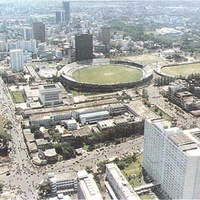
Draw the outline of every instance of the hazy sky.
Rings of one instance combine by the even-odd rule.
[[[128,1],[132,2],[131,1],[135,2],[133,1],[166,1],[164,2],[171,1],[187,1],[191,2],[191,1],[195,2],[200,1],[200,0],[68,0],[69,2],[78,1],[110,1],[117,2]],[[3,3],[10,2],[8,3],[12,2],[14,3],[31,2],[29,3],[33,2],[31,3],[38,2],[36,3],[41,2],[61,2],[64,0],[0,0],[0,3]]]

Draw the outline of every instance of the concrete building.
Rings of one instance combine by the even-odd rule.
[[[91,174],[89,174],[84,170],[80,171],[79,170],[77,174],[78,176],[78,183],[77,187],[78,193],[78,199],[83,200],[95,200],[93,199],[99,200],[103,200],[103,199],[99,190],[93,178],[93,175]]]
[[[66,1],[63,1],[63,9],[65,10],[66,14],[66,19],[68,23],[70,19],[70,3]]]
[[[73,194],[77,192],[77,174],[74,172],[69,172],[71,173],[67,173],[59,174],[55,175],[54,173],[48,174],[48,180],[50,181],[51,191],[53,193],[60,193],[62,192],[64,194]]]
[[[61,89],[58,84],[52,84],[50,85],[41,85],[39,88],[39,95],[40,101],[41,101],[43,105],[53,105],[57,104],[62,103],[62,98]]]
[[[38,40],[38,41],[43,43],[44,41],[45,43],[45,25],[41,22],[33,22],[33,31],[34,39]]]
[[[67,20],[66,15],[66,11],[64,10],[59,10],[61,11],[56,11],[56,23],[65,23]]]
[[[139,196],[137,195],[126,179],[121,172],[117,165],[113,163],[108,163],[110,164],[106,164],[106,186],[113,200],[114,199],[118,199],[135,200],[140,200]]]
[[[24,67],[23,56],[23,51],[20,49],[12,49],[14,50],[10,50],[10,57],[11,69],[14,73],[15,72],[23,71]]]
[[[29,40],[34,39],[33,32],[33,28],[31,27],[24,27],[23,32],[23,36],[24,40]]]
[[[75,43],[76,57],[76,61],[81,61],[86,60],[93,59],[93,36],[90,34],[80,34],[75,36]]]
[[[58,154],[56,153],[55,148],[51,148],[53,149],[46,149],[44,152],[45,159],[47,160],[47,163],[53,163],[57,162],[58,158]]]
[[[200,199],[200,192],[199,188],[200,182],[200,129],[197,128],[188,130],[181,130],[176,127],[170,127],[170,123],[163,120],[146,120],[145,122],[144,139],[145,137],[144,144],[143,167],[148,176],[154,180],[154,183],[160,185],[160,188],[168,199]]]
[[[106,46],[106,51],[109,52],[110,50],[110,37],[111,39],[110,34],[110,27],[106,25],[105,25],[101,27],[100,30],[99,35],[99,39],[102,43],[102,44]]]
[[[66,126],[69,131],[76,130],[78,129],[78,125],[77,121],[73,118],[74,119],[65,120],[64,122]]]
[[[79,115],[79,120],[82,125],[86,124],[87,123],[95,123],[102,120],[110,118],[109,117],[109,112],[107,111],[96,111],[98,112],[93,112],[82,114]]]

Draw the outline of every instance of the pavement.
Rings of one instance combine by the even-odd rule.
[[[29,157],[25,143],[23,138],[20,119],[15,114],[15,106],[11,98],[6,86],[0,77],[0,111],[12,124],[13,128],[9,130],[12,137],[12,142],[10,143],[11,151],[10,156],[11,160],[11,164],[9,169],[10,175],[6,175],[6,173],[0,175],[0,182],[4,184],[4,188],[8,190],[7,192],[11,194],[16,196],[15,199],[24,200],[37,200],[37,192],[36,188],[45,178],[47,173],[52,172],[56,174],[72,171],[78,171],[83,169],[87,166],[93,168],[91,169],[96,170],[96,165],[98,162],[106,160],[115,157],[115,156],[122,157],[135,151],[136,152],[143,148],[143,137],[116,145],[114,145],[95,150],[91,152],[88,152],[82,156],[72,159],[60,162],[53,165],[42,166],[40,167],[33,165]]]

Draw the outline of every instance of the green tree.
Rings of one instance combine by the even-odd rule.
[[[4,191],[3,190],[4,185],[1,183],[0,184],[0,192]]]

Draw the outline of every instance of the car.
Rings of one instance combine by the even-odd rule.
[[[8,172],[7,171],[6,176],[9,176],[10,174],[10,172]]]

